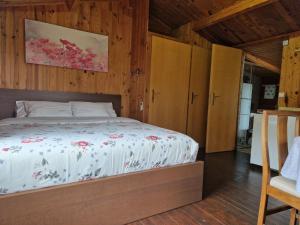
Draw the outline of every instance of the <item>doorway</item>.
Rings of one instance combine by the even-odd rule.
[[[253,129],[255,121],[258,117],[261,117],[263,110],[274,110],[278,108],[278,96],[279,90],[280,74],[275,73],[259,66],[246,60],[244,64],[244,67],[241,85],[240,99],[239,116],[238,121],[237,144],[237,150],[246,153],[251,154],[251,150],[253,135]]]

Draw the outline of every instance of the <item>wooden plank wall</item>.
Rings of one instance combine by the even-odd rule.
[[[280,92],[285,93],[287,97],[279,97],[279,107],[293,107],[300,108],[300,36],[295,37],[290,38],[288,46],[284,46],[283,51],[282,66],[281,71],[280,88]]]
[[[141,121],[146,121],[145,114],[146,110],[141,110],[140,106],[142,103],[145,107],[147,101],[146,96],[147,87],[146,85],[147,81],[146,72],[147,60],[149,59],[147,55],[147,41],[149,18],[149,0],[131,0],[131,5],[133,9],[132,40],[131,70],[130,98],[130,116]]]
[[[35,6],[7,8],[0,8],[0,88],[24,89],[74,92],[122,94],[122,116],[129,116],[129,99],[131,55],[132,28],[132,10],[129,0],[121,0],[119,1],[92,1],[82,2],[76,6],[70,11],[64,6]],[[26,64],[24,60],[24,19],[26,18],[46,22],[80,30],[107,35],[109,36],[109,73],[89,72],[80,70],[76,70],[39,65]]]

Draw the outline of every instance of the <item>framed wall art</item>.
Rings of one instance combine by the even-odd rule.
[[[26,62],[28,63],[62,67],[93,71],[108,72],[108,36],[76,30],[60,26],[37,21],[29,20],[25,19],[25,36]]]

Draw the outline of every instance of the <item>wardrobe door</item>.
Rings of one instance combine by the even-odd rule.
[[[190,82],[189,99],[188,118],[188,123],[187,134],[191,137],[198,142],[200,147],[204,147],[205,145],[206,138],[207,112],[208,104],[209,88],[210,74],[211,54],[211,50],[210,50],[195,46],[193,46],[192,51],[191,69]]]
[[[236,145],[237,118],[238,114],[240,84],[242,67],[243,55],[242,50],[213,44],[210,83],[210,96],[209,100],[207,128],[206,151],[207,153],[228,151],[234,150]]]
[[[149,120],[149,123],[154,125],[184,133],[186,133],[187,123],[187,116],[189,85],[190,64],[191,58],[191,46],[186,44],[159,37],[153,36],[152,41],[151,72],[150,83]]]

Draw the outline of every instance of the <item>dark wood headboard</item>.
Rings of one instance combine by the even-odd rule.
[[[44,101],[65,102],[74,101],[97,102],[112,102],[114,109],[119,117],[121,113],[121,95],[93,94],[75,93],[67,92],[63,92],[41,91],[23,90],[7,89],[0,89],[0,119],[10,118],[15,116],[15,105],[16,101],[20,100],[37,101]]]

